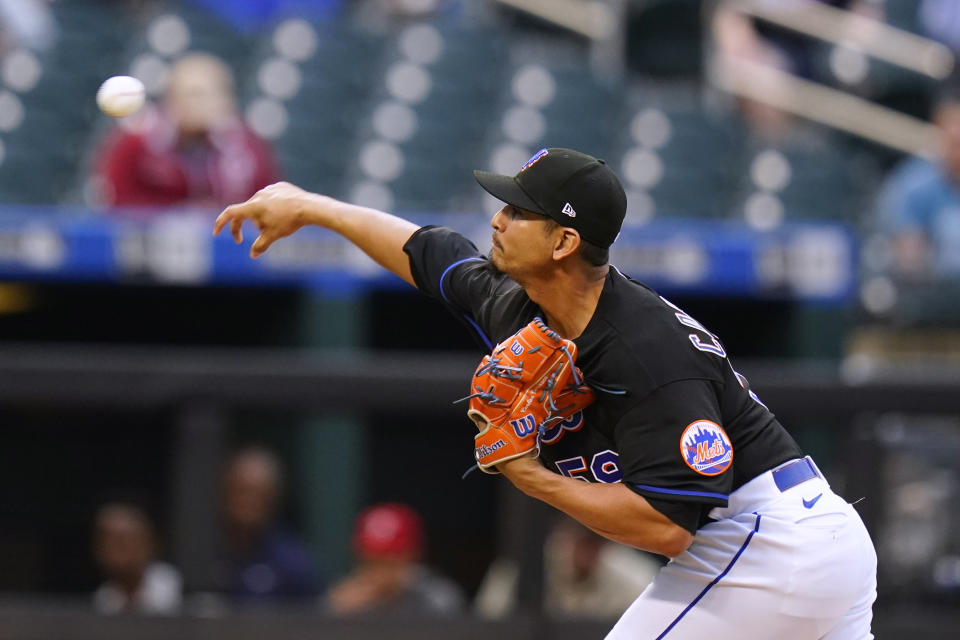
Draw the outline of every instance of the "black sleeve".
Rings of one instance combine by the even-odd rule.
[[[703,524],[704,518],[704,511],[708,509],[700,504],[685,502],[677,502],[644,496],[650,505],[662,514],[668,517],[673,522],[695,535],[699,527]]]
[[[427,226],[416,231],[403,247],[409,257],[411,270],[417,289],[439,301],[456,317],[468,327],[477,339],[482,351],[488,352],[500,339],[513,333],[531,319],[525,306],[529,300],[516,283],[494,269],[469,239],[447,228]]]
[[[723,428],[714,383],[708,380],[690,379],[670,383],[659,388],[643,399],[620,419],[615,428],[615,438],[620,457],[622,480],[632,490],[649,499],[656,509],[659,502],[689,504],[694,508],[675,515],[670,513],[675,507],[657,509],[685,528],[691,518],[698,523],[702,508],[726,506],[733,481],[732,463],[734,454],[732,443]]]
[[[425,226],[415,232],[402,248],[409,258],[411,271],[417,288],[422,292],[462,311],[470,311],[470,291],[458,286],[454,279],[449,278],[451,271],[462,265],[487,261],[469,239],[447,228],[441,227]]]

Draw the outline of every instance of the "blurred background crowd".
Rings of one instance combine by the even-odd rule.
[[[400,616],[411,625],[389,631],[424,638],[424,620],[480,625],[531,614],[505,638],[599,634],[647,584],[663,559],[611,544],[531,503],[493,477],[459,477],[470,462],[471,425],[450,408],[476,358],[466,335],[434,304],[405,289],[329,233],[304,231],[253,263],[226,239],[208,237],[216,213],[277,179],[427,223],[449,224],[485,245],[495,204],[473,183],[472,168],[512,174],[541,146],[569,146],[608,160],[628,190],[628,220],[611,256],[621,269],[657,287],[723,338],[753,385],[848,500],[857,499],[880,552],[880,625],[893,636],[940,637],[960,598],[960,68],[960,2],[949,0],[0,0],[0,470],[0,638],[105,637],[96,616],[131,612],[174,620],[296,613],[271,627],[275,638],[321,619],[351,624]],[[105,77],[137,76],[148,89],[147,107],[118,121],[98,113],[93,95]],[[588,626],[543,627],[551,620],[583,620]]]

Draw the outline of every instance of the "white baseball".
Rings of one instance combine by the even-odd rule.
[[[145,87],[141,81],[131,76],[113,76],[104,81],[97,93],[96,97],[97,103],[102,112],[112,117],[118,118],[130,115],[140,109],[145,101]]]

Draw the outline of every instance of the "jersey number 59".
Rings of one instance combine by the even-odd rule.
[[[594,481],[601,483],[612,483],[619,482],[622,476],[617,453],[609,449],[594,454],[588,466],[585,457],[581,456],[556,461],[555,464],[562,475],[589,482],[588,472],[593,476]]]

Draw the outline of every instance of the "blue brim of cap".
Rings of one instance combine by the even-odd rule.
[[[542,209],[519,185],[514,177],[477,170],[473,170],[474,177],[483,189],[496,198],[510,205],[542,215],[547,215]]]

